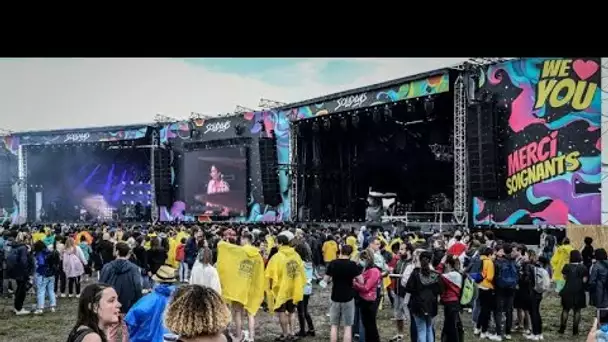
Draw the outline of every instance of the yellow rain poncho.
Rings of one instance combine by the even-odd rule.
[[[569,263],[570,256],[570,252],[574,249],[570,244],[566,245],[562,245],[558,247],[555,253],[551,259],[551,265],[553,273],[553,281],[561,281],[565,280],[562,273],[562,270],[565,265]]]
[[[175,238],[170,238],[168,239],[169,245],[169,249],[167,258],[166,263],[167,264],[177,269],[179,267],[179,263],[176,259],[176,251],[178,243],[177,242]]]
[[[46,234],[42,232],[37,232],[32,234],[32,242],[42,241],[46,236]]]
[[[303,292],[306,280],[304,265],[300,257],[292,247],[284,246],[280,246],[278,252],[272,257],[268,263],[265,273],[267,281],[267,295],[268,307],[272,312],[288,301],[291,300],[295,304],[301,301],[304,295]]]
[[[346,244],[352,247],[353,252],[351,253],[351,257],[356,253],[358,252],[358,242],[356,237],[352,236],[348,236],[346,239]]]
[[[240,246],[221,241],[217,247],[218,253],[217,268],[222,288],[222,295],[226,300],[242,304],[250,315],[255,315],[259,309],[264,298],[264,263],[262,258],[258,249],[250,245]]]

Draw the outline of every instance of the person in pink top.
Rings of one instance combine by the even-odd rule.
[[[380,340],[378,329],[376,322],[377,308],[376,304],[377,294],[377,289],[382,281],[382,272],[374,263],[374,256],[372,251],[368,249],[360,253],[359,260],[360,265],[363,269],[363,273],[353,280],[353,287],[358,293],[361,299],[359,307],[361,318],[365,333],[365,338],[366,342],[379,342]]]

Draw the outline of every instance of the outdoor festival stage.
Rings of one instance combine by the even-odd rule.
[[[369,191],[384,194],[384,219],[426,224],[450,224],[492,227],[601,224],[601,122],[600,59],[533,59],[501,60],[476,59],[456,66],[262,111],[175,122],[161,122],[137,126],[17,133],[3,137],[3,147],[0,151],[0,222],[98,221],[187,220],[261,222],[365,222]]]

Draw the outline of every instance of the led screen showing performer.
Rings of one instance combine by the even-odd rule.
[[[246,148],[218,148],[189,151],[184,154],[184,196],[189,212],[196,215],[229,216],[240,216],[246,212]]]

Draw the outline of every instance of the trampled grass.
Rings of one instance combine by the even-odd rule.
[[[0,341],[15,342],[64,341],[73,325],[76,317],[77,299],[60,298],[56,313],[46,313],[40,316],[35,315],[16,317],[12,311],[12,300],[2,298],[0,302]],[[550,294],[542,302],[542,312],[545,341],[551,342],[572,341],[584,341],[592,323],[594,315],[594,308],[588,308],[583,311],[580,336],[573,338],[571,331],[571,320],[570,327],[564,336],[557,333],[561,311],[558,297],[554,294]],[[329,299],[329,290],[323,290],[317,288],[311,299],[310,308],[317,333],[317,337],[309,337],[302,340],[312,342],[329,340],[329,320],[327,316]],[[256,341],[273,341],[280,333],[278,320],[267,313],[260,311],[257,316]],[[378,316],[378,323],[382,341],[388,341],[396,332],[395,324],[392,320],[392,311],[387,300]],[[475,341],[479,339],[473,335],[472,330],[471,315],[465,312],[462,317],[465,328],[465,341]],[[441,331],[443,315],[441,311],[436,320],[436,331],[438,339]],[[34,295],[28,295],[25,308],[31,308],[35,300]],[[525,341],[520,333],[513,333],[513,341]]]

